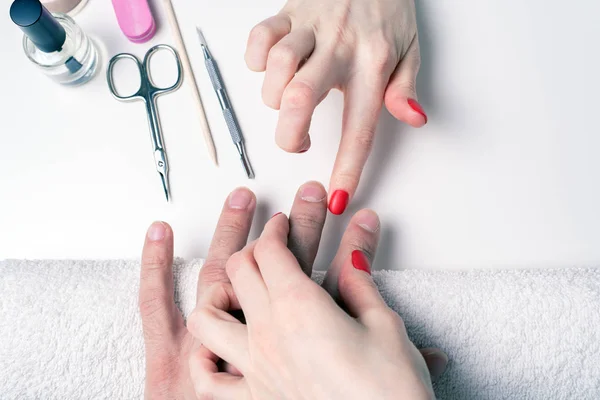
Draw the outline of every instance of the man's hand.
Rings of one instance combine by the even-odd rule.
[[[248,67],[255,71],[266,71],[262,92],[263,101],[269,107],[280,110],[275,142],[285,151],[299,153],[307,151],[311,144],[309,132],[312,115],[316,107],[327,95],[331,89],[337,88],[344,92],[344,109],[341,141],[330,183],[329,210],[335,214],[342,214],[356,190],[363,168],[370,153],[383,100],[389,111],[397,118],[414,127],[422,127],[428,118],[417,101],[416,79],[420,64],[420,56],[414,0],[290,0],[278,14],[258,24],[250,33],[245,57]]]
[[[216,364],[218,359],[191,336],[174,301],[174,286],[172,270],[173,256],[173,233],[171,227],[163,222],[155,222],[148,230],[143,251],[139,303],[142,318],[146,353],[146,374],[145,397],[149,399],[198,399],[191,382],[188,363],[190,356]],[[225,203],[210,247],[208,256],[199,276],[197,302],[199,306],[209,302],[215,302],[228,310],[238,308],[225,269],[226,263],[230,256],[243,248],[246,244],[256,206],[256,198],[249,189],[241,188],[231,193]],[[308,183],[300,187],[290,214],[290,247],[307,274],[311,273],[326,214],[326,191],[319,183]],[[236,370],[225,364],[223,369],[236,374]]]

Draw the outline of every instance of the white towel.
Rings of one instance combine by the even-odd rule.
[[[449,369],[435,386],[437,397],[443,400],[466,399],[600,399],[600,269],[567,269],[563,270],[451,272],[425,272],[419,271],[375,272],[374,276],[386,300],[405,320],[410,336],[418,346],[439,346],[448,352],[450,358]],[[139,399],[143,397],[144,361],[141,326],[137,308],[139,264],[134,261],[0,261],[0,399]],[[189,314],[195,301],[195,287],[201,262],[184,263],[179,260],[175,269],[176,295],[184,315]]]

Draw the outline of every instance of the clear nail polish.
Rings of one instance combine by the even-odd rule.
[[[93,77],[97,69],[98,59],[97,51],[93,43],[69,15],[58,13],[52,14],[37,0],[14,0],[10,10],[10,16],[14,23],[22,29],[25,34],[23,40],[23,46],[25,53],[29,60],[51,78],[61,84],[74,86],[86,83]]]

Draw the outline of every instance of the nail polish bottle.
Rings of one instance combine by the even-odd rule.
[[[88,82],[96,72],[98,60],[97,51],[92,42],[69,16],[60,13],[52,14],[37,0],[15,0],[10,9],[11,20],[25,32],[23,40],[24,51],[29,60],[55,81],[61,84],[74,86]]]

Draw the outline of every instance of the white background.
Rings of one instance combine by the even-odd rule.
[[[418,14],[423,64],[418,82],[419,98],[430,118],[426,127],[416,131],[397,122],[385,111],[382,115],[375,148],[355,201],[343,217],[328,218],[319,265],[324,266],[332,256],[342,231],[352,212],[367,206],[379,212],[383,222],[382,243],[376,268],[505,268],[598,265],[600,260],[600,130],[598,126],[600,103],[600,1],[542,1],[418,0]],[[277,12],[284,2],[272,0],[242,1],[174,0],[216,142],[221,168],[211,165],[203,144],[196,110],[187,85],[159,100],[159,110],[170,163],[173,204],[165,204],[153,162],[143,103],[118,103],[108,92],[105,77],[106,60],[118,52],[132,52],[140,57],[154,44],[173,42],[159,1],[153,5],[160,30],[149,44],[130,44],[120,32],[110,1],[92,0],[75,19],[100,45],[104,62],[95,80],[76,89],[61,88],[30,66],[21,49],[21,33],[8,19],[8,2],[4,2],[0,31],[3,47],[0,75],[2,80],[0,198],[0,258],[138,258],[146,227],[159,218],[174,225],[177,255],[187,258],[204,257],[224,198],[236,186],[247,185],[257,193],[260,204],[255,221],[259,226],[275,211],[287,211],[299,184],[312,179],[328,184],[341,128],[342,96],[335,92],[317,109],[312,126],[313,148],[304,155],[289,155],[275,147],[273,135],[277,114],[263,105],[260,96],[262,76],[246,69],[243,57],[248,32],[255,23]],[[258,178],[253,182],[245,178],[205,70],[194,27],[201,25],[224,78],[247,141],[247,148]]]

